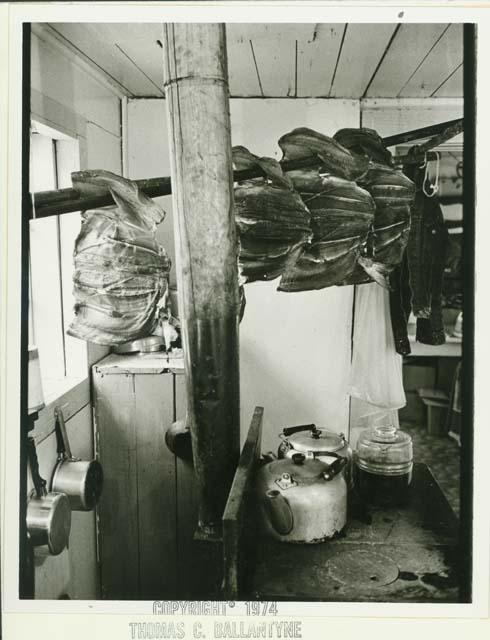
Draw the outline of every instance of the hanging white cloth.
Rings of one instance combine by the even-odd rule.
[[[393,424],[398,427],[398,417],[397,410],[406,405],[402,374],[402,357],[396,352],[391,323],[389,303],[389,292],[376,283],[362,285],[356,288],[353,341],[353,350],[348,389],[349,396],[356,399],[354,422],[351,426],[372,426],[376,424]]]

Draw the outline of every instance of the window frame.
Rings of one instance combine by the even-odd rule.
[[[71,288],[71,272],[63,277],[63,220],[61,215],[55,217],[57,253],[56,261],[58,266],[59,286],[59,313],[61,324],[63,371],[64,375],[59,377],[51,378],[48,390],[43,388],[45,399],[45,407],[39,411],[33,434],[34,439],[37,445],[51,435],[54,431],[55,423],[54,412],[56,407],[61,408],[66,421],[90,404],[90,383],[89,374],[91,363],[89,344],[82,342],[80,350],[84,352],[83,359],[80,363],[79,370],[76,374],[70,373],[67,365],[66,314],[66,301],[64,295],[68,280]],[[83,142],[78,135],[69,134],[42,123],[34,116],[31,121],[31,130],[51,138],[53,146],[54,188],[67,185],[60,184],[60,146],[65,142],[72,146],[72,152],[77,163],[71,169],[80,169],[85,150]],[[35,322],[36,310],[33,300],[32,263],[32,248],[29,250],[29,291],[30,295],[29,306],[29,317],[30,335],[36,336]],[[65,182],[68,178],[69,172],[64,178]],[[80,216],[79,212],[73,215]]]

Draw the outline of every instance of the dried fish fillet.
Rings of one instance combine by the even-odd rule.
[[[319,158],[318,167],[322,167],[324,171],[347,180],[356,180],[367,172],[369,165],[369,160],[361,156],[355,156],[347,149],[333,139],[308,128],[297,128],[279,138],[278,144],[283,152],[283,160],[292,160],[306,158],[311,156]]]
[[[415,188],[413,182],[402,173],[390,167],[374,163],[360,181],[362,185],[371,195],[375,204],[375,212],[372,233],[369,240],[371,250],[368,256],[368,262],[360,263],[366,272],[377,282],[389,289],[388,274],[400,263],[407,244],[410,226],[411,208],[415,194]],[[350,283],[357,277],[354,273]]]
[[[354,154],[364,155],[375,162],[388,165],[393,167],[393,157],[389,150],[384,145],[383,140],[375,130],[368,128],[342,128],[334,136],[335,140]]]
[[[284,274],[279,287],[280,291],[301,291],[342,284],[355,268],[358,260],[363,252],[374,217],[374,203],[369,193],[358,186],[355,182],[329,175],[321,175],[310,172],[300,174],[301,197],[310,210],[313,235],[311,246],[305,248],[294,267]],[[298,177],[294,175],[290,178],[296,187]]]
[[[359,239],[355,237],[338,241],[318,242],[305,249],[293,266],[284,273],[279,284],[278,291],[291,292],[314,290],[340,284],[346,273],[352,272],[359,257]]]
[[[234,196],[235,204],[235,217],[239,238],[239,270],[242,283],[258,280],[270,280],[279,277],[291,262],[295,261],[302,248],[311,238],[310,219],[309,211],[299,196],[294,190],[291,180],[282,171],[280,164],[272,158],[260,158],[254,155],[244,147],[233,147],[233,160],[236,170],[245,170],[259,165],[267,177],[243,181],[235,186]]]

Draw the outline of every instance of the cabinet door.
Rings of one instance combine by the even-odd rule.
[[[144,600],[173,599],[176,595],[177,576],[180,572],[177,567],[176,480],[175,457],[165,444],[165,431],[172,425],[174,410],[172,373],[135,375],[135,400],[137,456],[137,494],[139,561],[139,598]]]
[[[94,368],[94,386],[97,453],[104,470],[104,490],[97,510],[98,520],[98,541],[101,572],[101,596],[106,599],[158,599],[175,596],[177,581],[176,478],[174,457],[167,448],[164,441],[165,430],[171,425],[174,414],[173,376],[168,373],[155,374],[107,373],[99,366]]]

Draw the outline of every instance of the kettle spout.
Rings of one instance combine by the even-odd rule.
[[[269,490],[265,496],[265,504],[271,525],[279,535],[287,535],[292,531],[294,523],[293,516],[288,500],[277,490]]]

